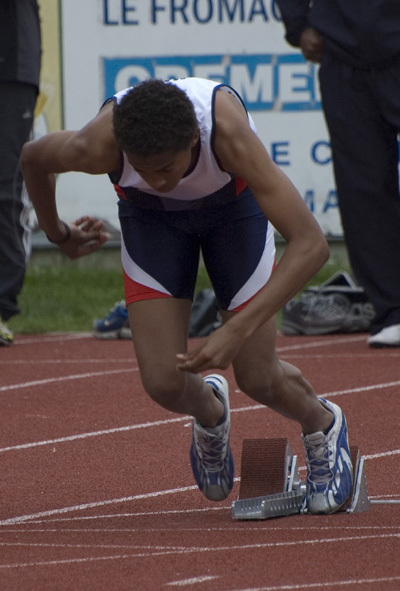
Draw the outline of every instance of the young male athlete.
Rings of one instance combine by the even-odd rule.
[[[26,184],[41,227],[70,259],[95,251],[108,239],[100,223],[87,216],[68,224],[59,219],[55,199],[55,174],[72,171],[109,175],[119,197],[125,294],[133,340],[143,386],[152,399],[168,410],[194,416],[190,457],[197,485],[209,500],[224,500],[233,487],[233,461],[229,443],[229,400],[227,380],[215,373],[202,378],[200,372],[232,365],[238,386],[252,399],[299,423],[305,447],[308,472],[306,501],[310,513],[332,513],[342,506],[352,491],[352,476],[345,417],[337,404],[318,399],[298,369],[278,359],[275,348],[275,314],[318,270],[328,258],[328,248],[323,235],[295,188],[269,157],[239,96],[229,87],[195,77],[173,81],[149,80],[115,95],[81,131],[60,131],[24,145],[22,163]],[[188,351],[187,336],[200,250],[220,306],[224,325]],[[288,243],[275,270],[273,225]]]

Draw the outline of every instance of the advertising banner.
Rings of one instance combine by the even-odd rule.
[[[284,38],[284,30],[275,0],[84,0],[61,0],[64,125],[66,129],[78,129],[95,116],[104,101],[118,91],[150,77],[165,79],[198,76],[229,84],[239,92],[254,120],[260,137],[272,158],[294,183],[326,234],[338,236],[342,234],[332,171],[329,141],[322,113],[318,86],[317,67],[305,61],[298,50],[289,46]],[[107,178],[71,173],[60,177],[58,184],[60,209],[66,219],[87,213],[103,218],[118,226],[115,194]]]
[[[39,136],[52,131],[57,131],[62,129],[62,101],[61,78],[61,66],[59,26],[60,21],[59,8],[58,2],[54,2],[54,0],[39,0],[42,41],[42,50],[40,92],[36,106],[35,135]]]

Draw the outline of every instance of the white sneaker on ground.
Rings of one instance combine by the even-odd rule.
[[[374,348],[391,347],[400,347],[400,324],[396,324],[382,329],[381,331],[369,337],[367,342],[369,346]]]

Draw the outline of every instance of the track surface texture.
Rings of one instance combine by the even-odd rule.
[[[232,415],[231,443],[236,465],[235,486],[229,498],[221,503],[208,502],[195,487],[189,460],[191,418],[169,413],[156,405],[144,394],[130,341],[101,342],[86,334],[50,334],[42,335],[18,335],[13,347],[0,349],[0,464],[0,590],[5,591],[188,591],[240,591],[337,590],[399,591],[400,585],[400,349],[370,350],[366,344],[366,335],[334,335],[322,337],[277,337],[278,355],[300,368],[319,394],[338,403],[348,416],[350,443],[359,447],[364,459],[371,507],[367,512],[326,516],[297,515],[259,521],[234,521],[231,515],[231,503],[238,497],[242,443],[245,438],[288,437],[293,452],[298,455],[301,479],[305,479],[304,456],[298,426],[250,400],[237,389],[231,369],[223,373],[230,383]]]

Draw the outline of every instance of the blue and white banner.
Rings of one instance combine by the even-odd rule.
[[[63,80],[65,129],[78,129],[95,116],[105,99],[124,88],[151,77],[167,79],[194,76],[208,78],[232,85],[242,97],[256,124],[259,135],[273,159],[294,183],[319,222],[326,235],[342,235],[332,170],[329,140],[324,121],[319,93],[317,67],[305,61],[299,51],[289,46],[284,39],[284,29],[274,0],[84,0],[62,0]],[[70,173],[59,178],[58,185],[60,211],[68,218],[87,213],[106,219],[118,226],[114,193],[108,179]]]

